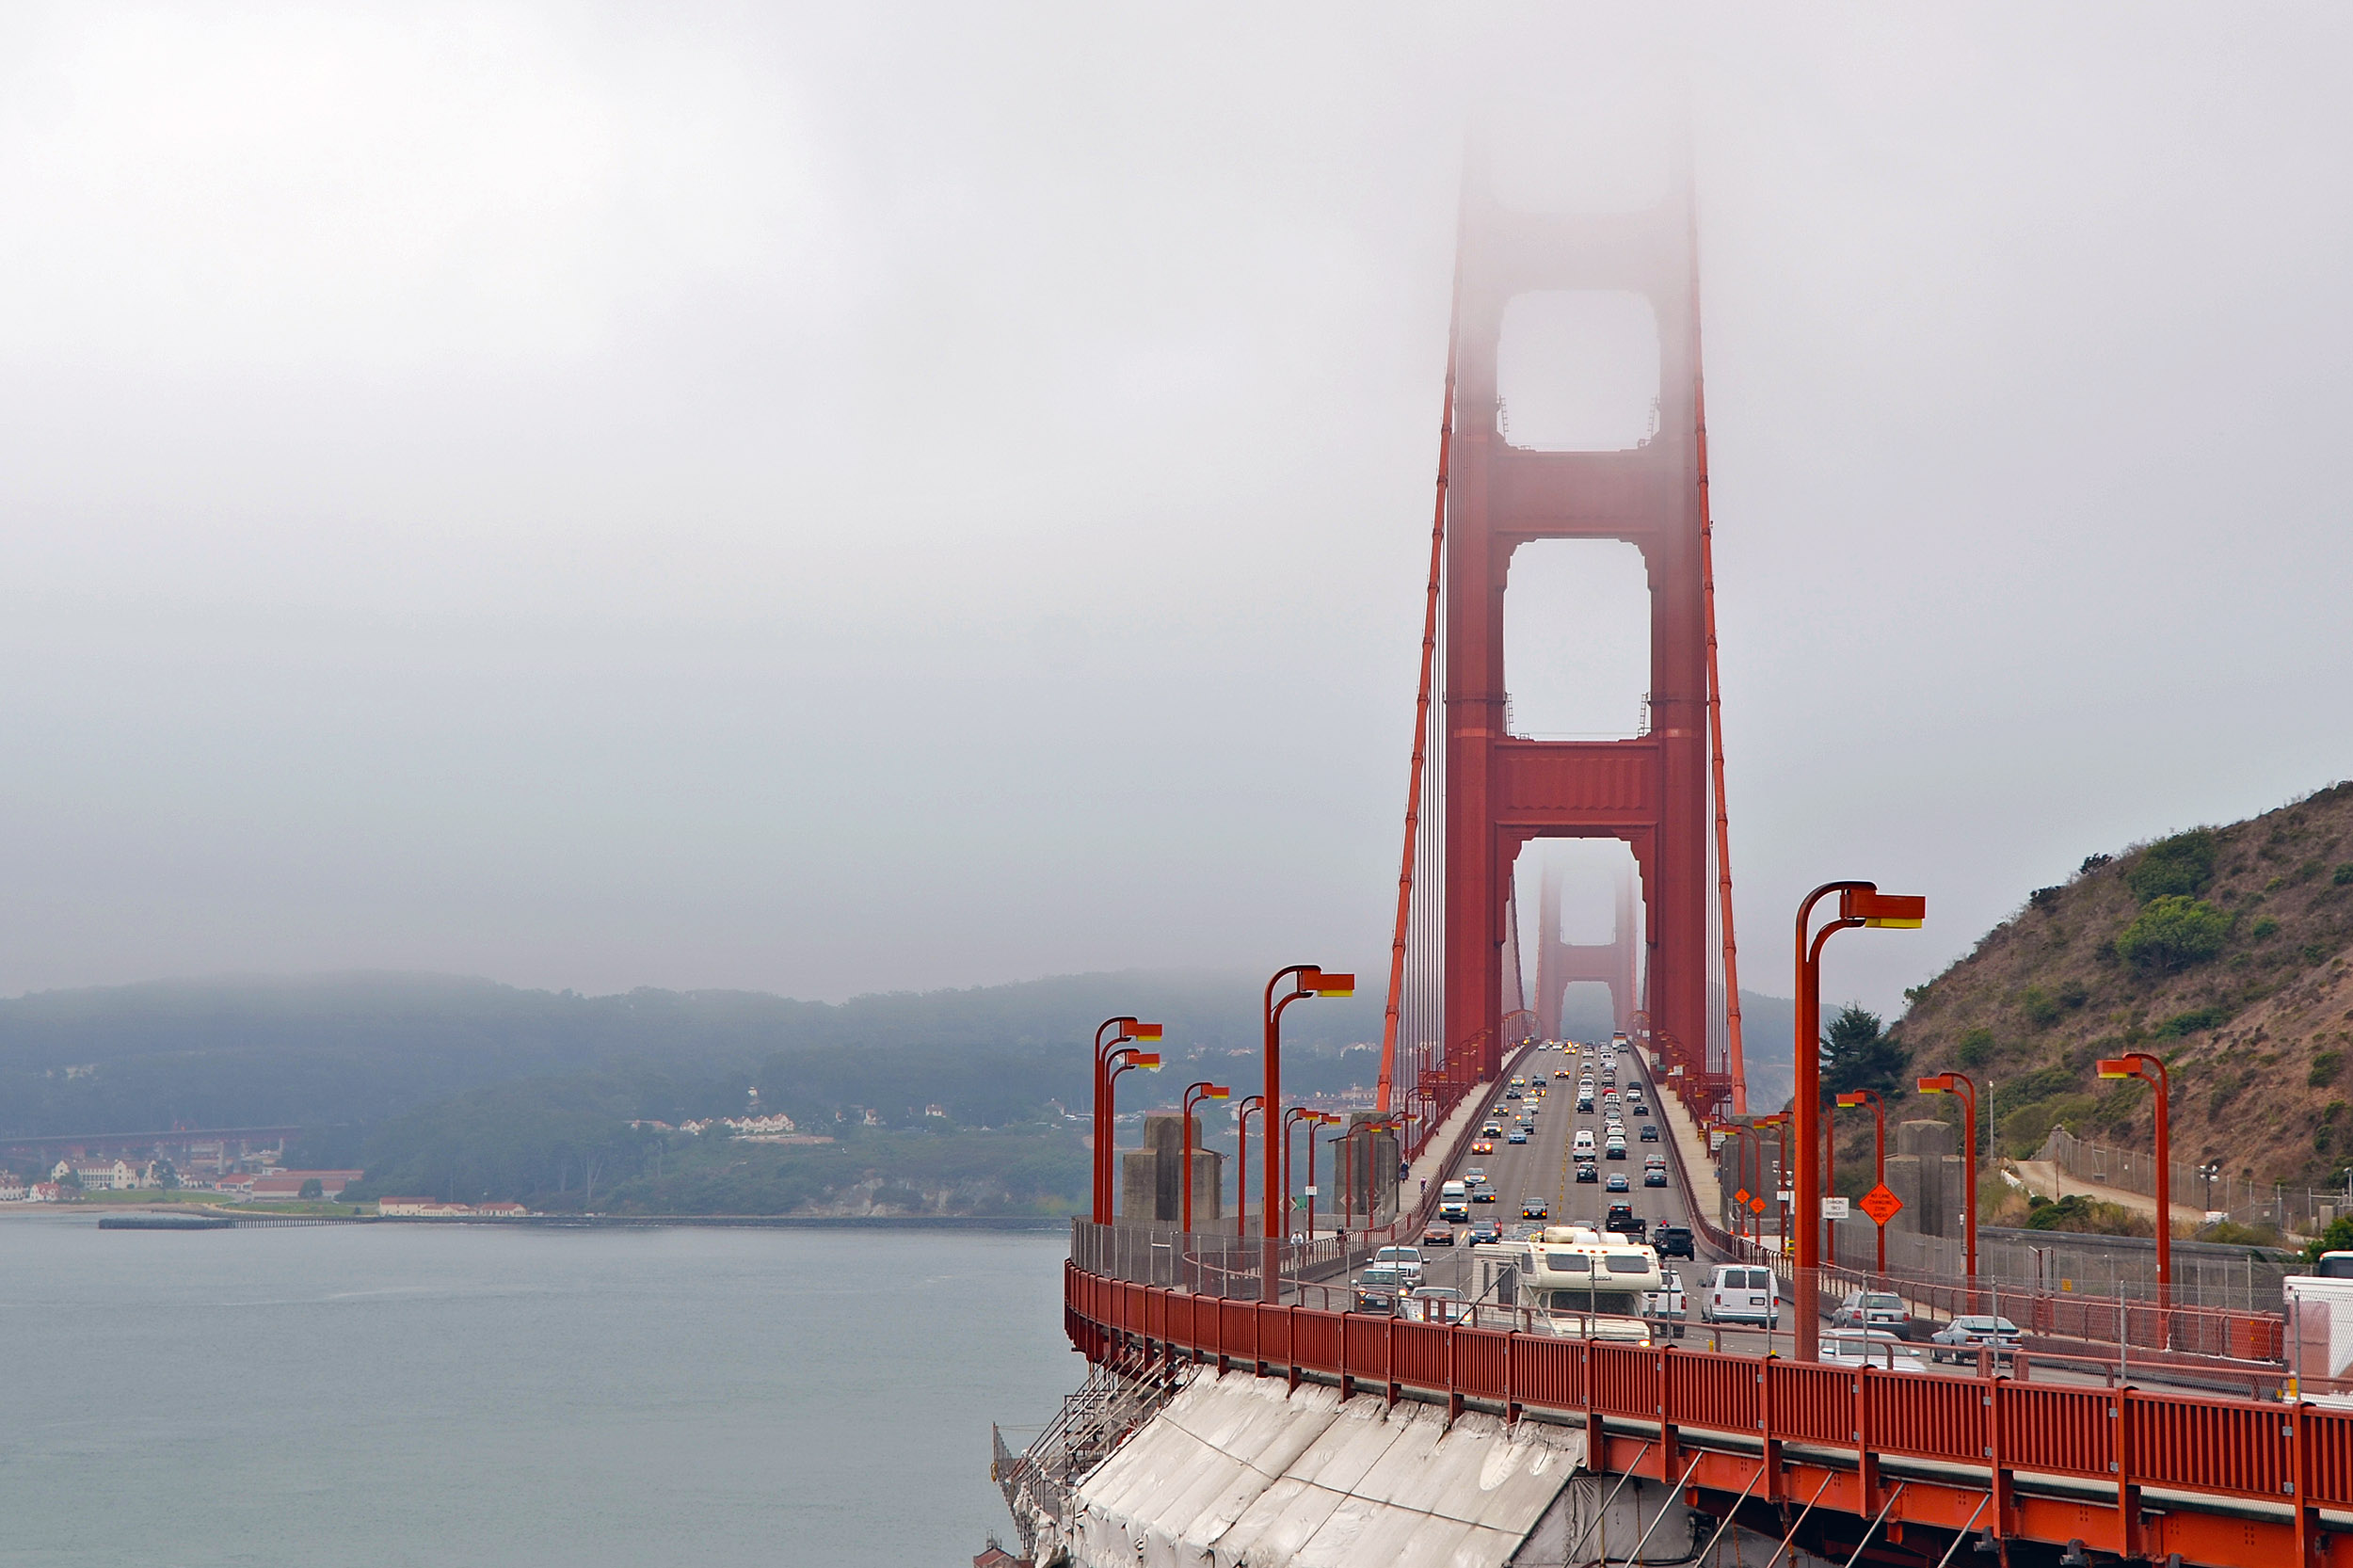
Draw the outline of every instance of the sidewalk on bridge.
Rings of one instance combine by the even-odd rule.
[[[1652,1098],[1676,1143],[1687,1185],[1687,1202],[1695,1214],[1704,1214],[1710,1224],[1721,1225],[1724,1208],[1715,1160],[1702,1133],[1678,1097],[1673,1095],[1655,1070],[1655,1064],[1645,1058],[1645,1070],[1657,1091]]]
[[[1400,1210],[1408,1211],[1420,1201],[1427,1185],[1439,1182],[1447,1166],[1468,1139],[1497,1090],[1496,1080],[1479,1083],[1458,1104],[1410,1165],[1399,1192]]]

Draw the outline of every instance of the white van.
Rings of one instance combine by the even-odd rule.
[[[1594,1132],[1590,1128],[1577,1129],[1575,1135],[1574,1146],[1577,1152],[1591,1155],[1595,1149]]]
[[[1466,1223],[1469,1219],[1468,1192],[1465,1182],[1458,1180],[1449,1180],[1442,1185],[1439,1216],[1444,1221]]]
[[[1752,1265],[1719,1265],[1710,1271],[1702,1285],[1700,1309],[1703,1321],[1746,1323],[1778,1329],[1777,1293],[1773,1273],[1769,1268]]]

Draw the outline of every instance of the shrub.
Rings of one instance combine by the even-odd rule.
[[[2063,1010],[2058,1000],[2038,986],[2027,986],[2020,997],[2021,1006],[2030,1022],[2038,1028],[2047,1028],[2057,1021]]]
[[[2149,901],[2145,909],[2114,939],[2118,957],[2142,970],[2177,970],[2213,958],[2220,952],[2229,930],[2230,916],[2201,900],[2179,894],[2161,894]]]
[[[2063,1007],[2072,1010],[2083,1007],[2089,999],[2089,988],[2080,981],[2071,981],[2062,987],[2057,996],[2057,1000]]]
[[[2300,954],[2306,964],[2314,965],[2324,962],[2329,955],[2326,947],[2319,943],[2309,943],[2300,948]]]
[[[2181,1012],[2167,1018],[2156,1027],[2154,1033],[2161,1038],[2179,1038],[2193,1032],[2214,1028],[2230,1016],[2230,1009],[2217,1004]]]
[[[2326,1050],[2313,1054],[2308,1075],[2308,1087],[2316,1088],[2327,1087],[2336,1080],[2344,1061],[2344,1052],[2335,1050]]]
[[[2265,940],[2277,934],[2281,923],[2274,918],[2266,916],[2256,920],[2250,930],[2251,938],[2258,941]]]
[[[2209,829],[2198,828],[2156,841],[2146,848],[2125,878],[2128,887],[2144,904],[2161,897],[2196,895],[2211,881],[2217,845],[2215,834]]]
[[[2335,867],[2331,879],[2333,885],[2344,886],[2353,883],[2353,862],[2345,862]]]
[[[2062,889],[2059,886],[2049,886],[2033,889],[2029,896],[2029,907],[2040,910],[2046,909],[2055,904]]]
[[[2117,1235],[2143,1235],[2151,1233],[2153,1225],[2122,1206],[2099,1201],[2083,1194],[2068,1194],[2054,1202],[2047,1200],[2030,1200],[2031,1211],[2026,1222],[2028,1228]]]
[[[1965,1032],[1957,1043],[1956,1059],[1962,1067],[1972,1069],[1983,1066],[1992,1060],[1997,1048],[1994,1037],[1990,1029],[1977,1028]]]
[[[2310,1243],[2304,1251],[2303,1261],[2309,1266],[2317,1264],[2325,1252],[2353,1250],[2353,1215],[2344,1215],[2334,1219],[2323,1233]]]
[[[2111,863],[2113,857],[2106,854],[2095,853],[2086,857],[2080,865],[2078,874],[2088,874]]]

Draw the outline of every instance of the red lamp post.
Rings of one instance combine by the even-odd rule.
[[[1128,1046],[1112,1052],[1108,1060],[1102,1097],[1107,1124],[1112,1120],[1112,1108],[1115,1102],[1115,1082],[1118,1077],[1129,1070],[1140,1068],[1157,1072],[1161,1066],[1161,1056],[1157,1052],[1148,1053]],[[1107,1176],[1106,1182],[1105,1204],[1107,1213],[1113,1211]]]
[[[1092,1217],[1096,1224],[1112,1223],[1113,1203],[1112,1155],[1114,1137],[1110,1083],[1111,1053],[1131,1041],[1160,1039],[1163,1032],[1160,1024],[1143,1023],[1128,1016],[1104,1020],[1095,1037],[1093,1085],[1093,1121],[1094,1125]]]
[[[1347,997],[1353,995],[1353,975],[1323,972],[1317,965],[1292,965],[1276,971],[1266,986],[1262,1010],[1264,1028],[1264,1075],[1263,1095],[1265,1136],[1262,1208],[1261,1299],[1268,1303],[1279,1302],[1281,1288],[1281,1247],[1286,1234],[1288,1176],[1282,1144],[1286,1129],[1274,1110],[1282,1104],[1280,1090],[1280,1019],[1283,1011],[1293,1002],[1311,996]],[[1277,1000],[1277,988],[1288,984],[1290,987]]]
[[[1874,1154],[1875,1186],[1884,1186],[1884,1102],[1875,1090],[1862,1089],[1839,1094],[1835,1097],[1835,1106],[1849,1108],[1868,1104],[1874,1112]],[[1877,1273],[1882,1277],[1886,1273],[1884,1230],[1884,1224],[1873,1215],[1877,1236]]]
[[[1193,1106],[1202,1099],[1227,1099],[1230,1092],[1228,1088],[1203,1080],[1188,1086],[1181,1102],[1183,1156],[1180,1177],[1181,1194],[1181,1230],[1189,1234],[1193,1229]]]
[[[1239,1102],[1236,1109],[1238,1147],[1237,1156],[1237,1239],[1247,1239],[1246,1207],[1247,1185],[1246,1169],[1248,1141],[1247,1119],[1255,1112],[1262,1111],[1265,1103],[1262,1096],[1253,1095]]]
[[[1793,1192],[1798,1217],[1795,1252],[1796,1353],[1800,1360],[1817,1360],[1819,1352],[1818,1272],[1821,1261],[1821,1128],[1819,958],[1822,946],[1834,931],[1858,926],[1916,928],[1925,921],[1925,897],[1881,894],[1872,882],[1828,882],[1802,900],[1796,918],[1795,1120],[1798,1159]],[[1815,934],[1811,921],[1816,904],[1833,891],[1839,894],[1838,916]]]
[[[1760,1175],[1761,1179],[1763,1160],[1762,1129],[1770,1128],[1778,1129],[1780,1144],[1778,1165],[1774,1175],[1776,1195],[1775,1204],[1780,1227],[1779,1249],[1787,1253],[1791,1244],[1790,1204],[1778,1196],[1784,1191],[1791,1191],[1794,1197],[1794,1189],[1784,1189],[1781,1184],[1791,1179],[1791,1165],[1789,1143],[1791,1116],[1787,1112],[1756,1118],[1753,1125],[1758,1129]]]
[[[1964,1218],[1966,1273],[1974,1308],[1974,1295],[1977,1268],[1977,1093],[1973,1080],[1958,1071],[1918,1079],[1916,1088],[1920,1094],[1954,1094],[1962,1096],[1964,1111],[1965,1176]]]
[[[1740,1191],[1753,1193],[1749,1185],[1748,1166],[1752,1142],[1757,1136],[1754,1128],[1741,1122],[1711,1123],[1707,1130],[1720,1131],[1736,1143],[1736,1180]],[[1734,1204],[1735,1221],[1732,1233],[1737,1237],[1745,1230],[1752,1240],[1755,1240],[1756,1227],[1754,1211],[1736,1194]],[[1758,1163],[1761,1176],[1762,1161],[1761,1147],[1758,1152]]]
[[[2097,1072],[2102,1079],[2140,1079],[2156,1084],[2154,1144],[2156,1224],[2155,1232],[2158,1299],[2161,1307],[2170,1305],[2170,1182],[2169,1117],[2169,1080],[2165,1064],[2160,1058],[2142,1051],[2128,1051],[2119,1057],[2099,1060]]]

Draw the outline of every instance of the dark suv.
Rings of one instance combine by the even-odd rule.
[[[1675,1256],[1696,1261],[1693,1232],[1687,1226],[1662,1224],[1652,1234],[1652,1244],[1661,1258]]]

